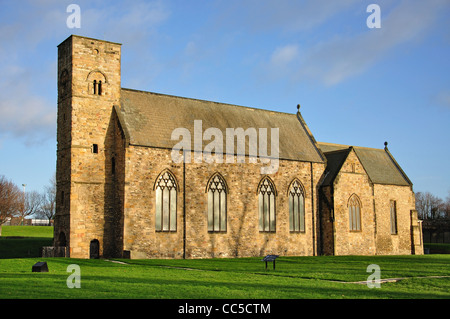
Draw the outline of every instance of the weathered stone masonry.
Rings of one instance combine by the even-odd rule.
[[[309,256],[324,254],[348,255],[403,254],[422,253],[421,230],[414,209],[414,196],[411,183],[387,150],[355,148],[349,146],[316,142],[300,113],[290,114],[121,88],[121,44],[76,36],[71,36],[58,46],[57,191],[57,211],[55,219],[54,247],[66,246],[66,256],[81,258],[116,257],[135,258],[200,258],[262,256],[267,254]],[[213,127],[225,132],[226,128],[279,128],[279,166],[277,172],[266,176],[261,174],[262,162],[250,163],[248,146],[245,151],[245,163],[238,163],[235,150],[233,163],[210,163],[204,162],[174,163],[170,152],[177,141],[171,140],[171,131],[182,126],[192,132],[194,120],[202,120],[204,128]],[[208,228],[208,214],[219,209],[208,202],[208,181],[218,173],[226,186],[226,202],[221,209],[227,227],[214,231]],[[268,231],[260,230],[260,182],[267,177],[273,185],[276,194],[269,208],[275,228]],[[301,184],[304,214],[299,217],[304,225],[304,230],[292,231],[294,202],[288,194],[294,180]],[[361,230],[350,232],[348,200],[354,194],[360,201]],[[169,174],[174,183],[170,197],[156,186],[159,179]],[[391,234],[390,201],[396,201],[397,234]],[[158,223],[165,223],[165,218],[171,218],[170,228],[159,228]]]

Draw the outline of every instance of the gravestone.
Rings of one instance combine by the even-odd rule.
[[[48,267],[46,262],[38,262],[32,266],[32,272],[48,272]]]

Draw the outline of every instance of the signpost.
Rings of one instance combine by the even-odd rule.
[[[269,261],[273,261],[273,268],[275,271],[275,259],[279,257],[279,255],[268,255],[264,257],[261,261],[265,261],[265,268],[267,271],[267,262]]]

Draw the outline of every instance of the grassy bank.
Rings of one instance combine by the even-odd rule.
[[[2,235],[0,238],[11,237],[30,237],[49,238],[53,238],[53,226],[2,226]]]
[[[264,263],[258,258],[192,260],[122,260],[127,264],[121,264],[105,260],[86,260],[63,258],[40,258],[4,259],[0,260],[0,298],[186,298],[268,298],[272,299],[329,298],[450,298],[450,278],[419,278],[426,276],[450,276],[450,255],[428,255],[424,256],[402,256],[370,257],[353,256],[339,257],[289,257],[279,258],[276,270],[264,270]],[[367,280],[369,274],[365,271],[370,264],[380,265],[381,278],[391,278],[410,277],[399,281],[380,284],[382,288],[368,288],[366,284],[347,283]],[[70,273],[66,268],[73,263],[80,266],[80,289],[68,289],[66,282]],[[31,273],[32,265],[38,261],[47,261],[49,269],[49,273]]]
[[[2,226],[2,235],[0,238],[0,259],[8,258],[39,257],[41,252],[41,247],[46,246],[51,246],[53,241],[53,226]]]
[[[123,260],[119,263],[107,260],[89,260],[65,258],[38,258],[39,247],[52,244],[53,227],[35,226],[5,226],[0,242],[0,298],[56,298],[60,299],[85,298],[112,298],[223,299],[249,299],[352,298],[388,298],[393,299],[450,298],[450,278],[435,278],[431,276],[450,276],[450,255],[396,256],[332,256],[310,257],[281,257],[277,259],[275,271],[270,263],[267,271],[260,257],[232,259],[173,260]],[[381,283],[381,288],[370,288],[364,283],[373,272],[367,272],[367,267],[372,264],[379,265],[381,279],[392,278],[407,278],[394,282]],[[69,289],[67,285],[68,278],[72,273],[68,271],[68,266],[76,263],[80,268],[80,288]],[[39,261],[47,261],[49,273],[31,273],[32,266]]]

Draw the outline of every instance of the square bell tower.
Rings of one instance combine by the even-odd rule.
[[[108,209],[111,205],[108,201],[107,191],[111,183],[110,175],[112,154],[110,150],[113,137],[109,135],[114,105],[120,105],[121,77],[121,44],[72,35],[58,46],[58,104],[57,127],[57,195],[54,236],[54,246],[66,246],[70,256],[76,258],[94,258],[103,255],[106,247],[110,246],[108,237],[109,225]]]

